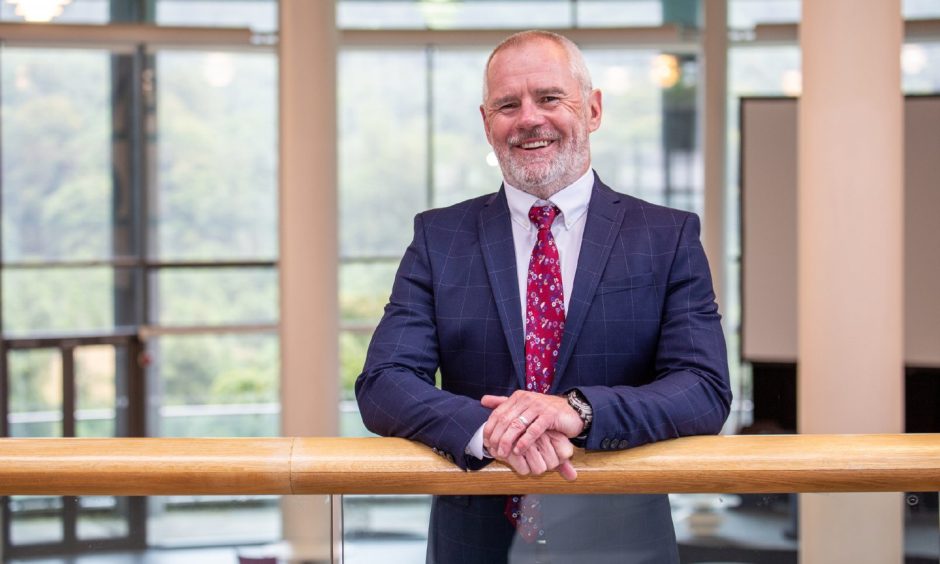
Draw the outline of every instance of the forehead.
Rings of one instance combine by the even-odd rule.
[[[520,45],[504,48],[494,55],[487,70],[487,83],[490,96],[507,94],[521,88],[529,89],[534,88],[557,87],[567,90],[575,90],[577,85],[572,72],[567,52],[562,46],[548,40],[531,40]]]

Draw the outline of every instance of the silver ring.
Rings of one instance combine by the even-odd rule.
[[[524,426],[529,427],[530,423],[523,415],[519,415],[517,418]]]

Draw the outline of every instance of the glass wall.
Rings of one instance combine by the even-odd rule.
[[[698,10],[696,1],[630,0],[462,0],[444,2],[433,0],[338,0],[337,5],[337,26],[342,29],[548,29],[630,27],[655,26],[677,21],[676,16],[681,13],[694,13]]]
[[[154,53],[156,134],[151,150],[156,161],[149,177],[147,251],[154,264],[146,276],[151,336],[146,341],[146,362],[149,435],[172,437],[221,436],[276,436],[280,433],[278,308],[277,171],[277,56],[272,52],[164,50]],[[280,524],[276,496],[242,496],[235,511],[236,498],[150,497],[147,544],[161,546],[269,542],[280,537]],[[177,2],[157,2],[158,22],[179,25],[245,25],[250,21],[271,24],[277,20],[274,2],[248,2],[223,8],[214,2],[198,3],[188,12]],[[188,520],[216,513],[226,518],[205,518],[199,530],[187,526]]]
[[[0,315],[4,355],[0,380],[0,435],[20,437],[206,436],[278,436],[280,408],[278,270],[277,55],[269,48],[224,44],[204,49],[157,49],[145,44],[64,47],[39,40],[0,48],[2,137],[0,192]],[[238,499],[240,520],[223,518],[235,498],[162,497],[144,498],[16,496],[5,503],[4,556],[80,552],[102,548],[270,542],[281,536],[277,497],[249,496]],[[277,30],[276,0],[190,2],[73,0],[46,14],[56,24],[154,23],[178,26],[245,26],[261,32]],[[34,2],[3,2],[0,21],[23,21]],[[187,525],[195,515],[218,514],[197,532]]]
[[[12,531],[15,545],[21,539],[61,540],[61,523],[53,518],[51,512],[63,504],[78,504],[78,534],[75,544],[78,549],[67,555],[50,553],[3,557],[2,562],[13,564],[102,564],[146,563],[151,564],[217,564],[286,562],[289,556],[304,562],[328,562],[330,546],[293,547],[270,540],[279,538],[281,531],[270,525],[278,523],[279,508],[275,505],[261,508],[253,497],[208,496],[168,498],[173,508],[168,513],[155,515],[148,525],[161,536],[180,539],[181,545],[156,549],[116,547],[108,540],[118,533],[127,534],[126,522],[114,518],[116,508],[123,508],[134,498],[97,496],[54,498],[43,498],[16,496],[9,501],[14,512],[34,514],[27,522],[15,522]],[[330,504],[330,496],[314,496],[317,505]],[[186,511],[185,520],[172,515],[172,511]],[[143,531],[131,530],[130,536],[138,536]]]
[[[670,494],[671,515],[675,530],[680,561],[692,563],[718,562],[765,563],[798,562],[798,542],[796,494],[732,494]],[[642,516],[630,513],[631,502],[626,497],[648,498],[650,496],[616,496],[623,505],[615,517],[605,521],[579,512],[583,499],[596,496],[550,496],[538,495],[546,539],[543,545],[525,542],[516,533],[509,545],[509,562],[530,562],[533,551],[550,562],[627,562],[648,560],[648,553],[639,556],[622,547],[615,548],[622,539],[650,527],[648,505]],[[342,496],[342,561],[347,564],[367,564],[381,560],[390,564],[405,564],[423,561],[428,545],[426,534],[430,504],[427,496]],[[905,494],[906,516],[904,561],[910,563],[936,562],[940,555],[940,536],[936,491]],[[619,526],[620,535],[610,532],[610,521]],[[592,524],[589,530],[579,529],[584,520]]]

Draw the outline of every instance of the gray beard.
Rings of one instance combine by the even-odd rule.
[[[590,152],[586,132],[581,130],[562,147],[556,158],[524,161],[513,156],[509,148],[495,150],[503,174],[508,183],[521,190],[543,200],[546,200],[582,176],[589,166],[590,160]]]

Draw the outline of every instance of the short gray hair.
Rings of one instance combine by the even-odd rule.
[[[553,32],[541,30],[526,30],[509,36],[496,46],[488,58],[484,69],[483,82],[483,100],[485,104],[488,93],[488,71],[492,60],[496,54],[505,49],[521,46],[533,40],[546,40],[562,47],[566,51],[571,72],[580,85],[582,97],[586,100],[593,89],[590,75],[583,56],[576,44],[566,37]]]

